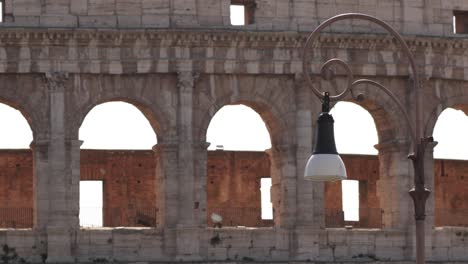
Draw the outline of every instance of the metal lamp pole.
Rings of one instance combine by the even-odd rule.
[[[421,264],[425,263],[425,231],[424,227],[425,215],[425,205],[430,192],[425,186],[424,167],[424,156],[427,145],[433,141],[433,137],[425,137],[421,128],[422,115],[421,117],[422,102],[419,95],[420,91],[420,82],[418,73],[413,56],[401,35],[388,24],[381,20],[375,17],[363,14],[355,13],[348,13],[335,16],[321,23],[309,36],[304,47],[303,62],[303,71],[305,78],[307,84],[311,87],[313,92],[322,102],[329,99],[332,102],[341,100],[355,87],[361,84],[365,84],[375,86],[383,91],[396,103],[404,117],[406,123],[410,131],[413,151],[408,157],[412,162],[414,169],[414,186],[409,193],[414,202],[416,226],[416,263]],[[396,39],[408,59],[413,75],[413,81],[415,113],[415,126],[413,126],[409,116],[399,99],[388,89],[379,83],[368,79],[361,79],[355,80],[351,69],[347,63],[340,59],[336,58],[329,60],[322,65],[321,72],[322,78],[329,79],[334,77],[331,70],[332,67],[337,66],[345,70],[347,78],[347,87],[339,95],[330,96],[326,93],[321,92],[314,86],[310,76],[310,57],[307,50],[311,48],[312,43],[316,41],[322,29],[336,22],[351,19],[358,19],[372,22],[380,26]],[[359,95],[358,99],[363,97],[363,95]]]

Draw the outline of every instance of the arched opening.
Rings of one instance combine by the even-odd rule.
[[[466,136],[468,133],[468,118],[463,111],[448,108],[440,114],[435,125],[433,134],[434,138],[438,143],[434,149],[434,177],[435,222],[435,226],[468,226],[468,140]]]
[[[325,183],[325,223],[327,227],[343,227],[347,225],[359,228],[380,228],[382,225],[382,215],[376,190],[376,186],[379,175],[379,163],[377,155],[378,153],[374,146],[378,143],[378,137],[375,123],[369,112],[357,104],[348,102],[338,102],[330,112],[334,119],[335,138],[337,149],[345,164],[347,171],[348,179],[344,181]]]
[[[5,104],[0,104],[0,123],[3,124],[0,134],[0,192],[1,196],[0,203],[0,228],[33,228],[34,201],[33,160],[33,154],[29,147],[33,139],[33,133],[27,121],[21,112]]]
[[[260,115],[251,108],[244,105],[227,105],[220,109],[212,119],[207,131],[207,140],[210,144],[207,165],[207,206],[208,226],[234,226],[265,227],[273,225],[273,208],[271,200],[271,179],[269,155],[264,151],[271,148],[270,135]]]
[[[80,227],[109,227],[126,226],[153,227],[157,225],[157,207],[155,167],[155,160],[152,148],[157,143],[157,137],[148,120],[139,109],[131,104],[123,102],[108,102],[96,106],[88,113],[79,130],[79,137],[82,142],[80,158]]]

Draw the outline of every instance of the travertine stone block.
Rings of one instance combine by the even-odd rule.
[[[297,1],[293,2],[292,7],[293,16],[297,18],[302,17],[313,17],[313,15],[317,12],[316,8],[318,7],[320,12],[317,14],[322,17],[325,14],[322,12],[328,13],[326,12],[331,12],[332,7],[329,3],[322,5],[316,5],[312,2],[308,1]]]
[[[86,15],[88,10],[88,0],[72,0],[70,3],[70,10],[71,14],[82,15]]]
[[[119,29],[120,28],[136,28],[141,27],[142,23],[142,16],[122,15],[121,16],[117,16],[117,21]]]
[[[223,21],[221,16],[202,16],[204,17],[199,17],[198,20],[199,24],[203,26],[221,26],[223,25]]]
[[[115,1],[117,0],[89,0],[88,5],[88,14],[91,15],[114,15],[115,13]]]
[[[196,15],[196,10],[197,12],[196,5],[196,1],[190,0],[173,0],[172,2],[174,13],[174,14],[179,15]]]
[[[185,27],[189,28],[192,27],[196,27],[199,25],[197,17],[192,15],[183,15],[185,16],[181,16],[173,17],[172,21],[174,26],[179,27]]]
[[[79,19],[79,23],[80,27],[91,28],[100,28],[98,27],[105,28],[115,28],[117,25],[117,21],[115,16],[80,16]]]
[[[42,10],[41,1],[39,0],[15,0],[13,4],[13,15],[16,16],[31,16],[40,15]]]
[[[256,1],[257,9],[256,7],[255,13],[255,17],[274,17],[276,14],[276,2],[272,2],[267,0],[259,0],[261,1]]]
[[[64,15],[69,13],[70,1],[71,0],[46,0],[45,3],[45,13],[48,14],[60,14]]]
[[[77,25],[77,18],[76,16],[66,15],[44,15],[40,17],[40,23],[42,26],[51,27],[76,27]]]
[[[13,26],[28,27],[32,27],[36,26],[40,24],[39,20],[39,16],[16,16],[14,22],[6,22],[2,23],[2,26]]]
[[[169,0],[142,0],[142,8],[143,14],[169,14],[169,9],[170,5]]]
[[[116,2],[116,14],[119,15],[141,15],[142,11],[142,1],[140,0],[115,0]]]
[[[142,18],[142,26],[146,28],[165,28],[169,27],[170,23],[170,20],[169,15],[143,15]]]
[[[404,18],[405,22],[419,22],[419,23],[423,22],[423,9],[418,7],[405,7],[403,13],[404,11]]]

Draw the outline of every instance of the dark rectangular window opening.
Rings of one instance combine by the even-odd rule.
[[[230,15],[231,25],[240,26],[248,25],[254,23],[254,19],[255,2],[252,0],[231,0],[230,11]]]
[[[468,11],[454,11],[453,14],[453,30],[455,34],[468,34]]]

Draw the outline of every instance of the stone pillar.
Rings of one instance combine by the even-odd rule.
[[[65,73],[54,73],[46,75],[46,83],[49,89],[50,117],[50,138],[48,142],[41,142],[42,146],[38,147],[39,153],[37,152],[39,159],[44,154],[39,152],[47,149],[48,155],[47,187],[48,211],[47,222],[46,226],[47,230],[47,262],[52,263],[64,263],[75,262],[72,253],[72,236],[78,227],[78,217],[79,201],[76,188],[79,181],[79,173],[76,173],[76,169],[71,167],[77,163],[71,163],[72,157],[76,158],[76,154],[73,155],[71,150],[77,146],[79,150],[80,143],[65,140],[65,86],[69,76]],[[41,188],[44,188],[43,183],[41,182]],[[41,171],[38,173],[46,173]],[[39,178],[43,175],[38,175]]]
[[[175,228],[177,223],[178,211],[178,191],[177,168],[177,156],[178,144],[175,142],[159,142],[152,148],[155,153],[156,167],[156,176],[157,188],[156,192],[157,196],[158,212],[158,226],[165,228]]]
[[[178,224],[180,226],[193,226],[195,223],[194,211],[195,207],[194,200],[195,183],[194,178],[194,160],[192,124],[193,93],[193,89],[195,77],[192,72],[178,72],[178,90],[179,94],[178,115],[178,135],[179,141],[178,150],[179,170],[179,200],[180,198]]]
[[[177,162],[178,146],[177,141],[162,142],[160,141],[152,148],[155,153],[156,173],[156,191],[158,212],[157,219],[157,226],[164,229],[164,253],[168,256],[174,256],[176,252],[176,237],[175,233],[178,215],[178,185],[177,172],[178,166]]]
[[[410,221],[414,213],[410,214],[413,207],[411,198],[408,192],[412,188],[413,176],[413,169],[410,160],[407,158],[410,151],[410,144],[406,141],[400,141],[397,140],[389,142],[381,143],[375,146],[379,152],[379,179],[377,183],[377,194],[379,198],[381,207],[383,211],[382,218],[383,229],[396,229],[405,230],[412,222]]]
[[[304,180],[304,169],[307,162],[312,153],[314,128],[318,114],[312,110],[313,106],[311,103],[315,97],[311,94],[311,90],[304,81],[302,74],[297,74],[295,79],[296,99],[296,126],[297,148],[296,152],[297,176],[297,226],[304,227],[320,228],[324,226],[324,202],[323,197],[324,191],[324,187],[323,183],[314,183]]]
[[[296,105],[296,136],[297,140],[296,159],[296,183],[297,187],[296,199],[297,203],[296,214],[295,242],[297,246],[291,248],[291,252],[295,259],[299,260],[316,259],[320,252],[320,229],[324,227],[325,223],[324,218],[324,184],[321,182],[312,182],[304,180],[304,168],[312,152],[313,142],[316,122],[319,112],[315,111],[320,109],[320,103],[312,93],[310,89],[305,82],[302,74],[296,74],[295,79]]]
[[[36,140],[31,143],[30,147],[32,151],[33,155],[33,179],[34,201],[34,229],[42,233],[46,232],[49,214],[48,184],[49,180],[49,161],[49,150],[48,152],[49,144],[49,140]]]
[[[177,260],[195,260],[200,258],[199,249],[199,232],[198,227],[201,223],[196,220],[201,219],[196,215],[200,213],[199,206],[199,201],[195,201],[196,193],[196,185],[200,186],[200,183],[196,183],[194,149],[195,145],[193,141],[193,127],[192,123],[193,115],[193,97],[194,83],[197,75],[190,71],[178,72],[178,90],[179,94],[178,115],[178,136],[179,140],[178,151],[178,161],[179,199],[177,229]],[[206,198],[206,187],[204,191]]]
[[[279,146],[274,146],[266,152],[269,154],[271,162],[271,168],[272,186],[271,193],[274,212],[274,216],[275,226],[286,229],[294,228],[296,224],[296,149],[295,145],[283,145]]]
[[[195,181],[195,202],[194,206],[195,210],[195,224],[199,227],[206,228],[207,224],[207,217],[209,217],[207,214],[207,170],[208,152],[207,150],[210,144],[211,143],[205,142],[194,143],[194,157],[196,157],[195,167],[194,171]]]
[[[80,148],[84,141],[80,140],[72,139],[74,140],[66,140],[65,142],[67,157],[67,172],[68,180],[66,201],[67,199],[68,224],[72,230],[79,230],[80,226],[79,219],[79,214],[80,180]]]

